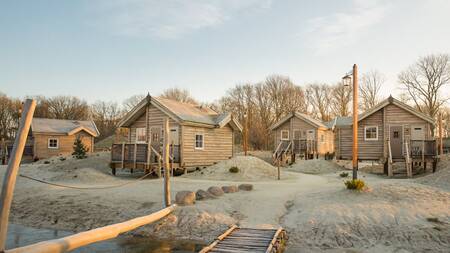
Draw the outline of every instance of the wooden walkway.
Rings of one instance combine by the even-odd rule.
[[[284,249],[284,244],[286,237],[286,233],[282,228],[276,229],[263,229],[241,228],[233,226],[221,235],[212,243],[201,250],[200,253],[211,253],[215,252],[219,253],[236,253],[243,252],[266,253],[281,253]]]

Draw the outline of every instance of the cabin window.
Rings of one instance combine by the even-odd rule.
[[[281,130],[281,140],[289,140],[289,130]]]
[[[48,148],[51,149],[58,149],[59,147],[59,142],[57,138],[52,138],[48,139]]]
[[[146,128],[136,128],[136,143],[145,143],[146,141]]]
[[[195,149],[203,149],[204,147],[204,135],[202,134],[196,134],[195,137]]]
[[[378,140],[378,127],[376,126],[366,126],[365,128],[365,132],[364,139],[370,141],[374,140]]]

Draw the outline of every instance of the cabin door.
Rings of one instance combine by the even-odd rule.
[[[403,128],[402,126],[390,126],[390,142],[391,146],[392,158],[401,158],[403,157],[402,150],[403,136],[402,132]]]

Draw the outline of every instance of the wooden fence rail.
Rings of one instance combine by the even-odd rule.
[[[90,230],[58,239],[51,240],[13,249],[5,250],[4,253],[59,253],[66,252],[94,243],[114,238],[123,233],[130,231],[139,227],[156,221],[168,215],[175,209],[176,205],[172,205],[149,215],[137,218],[127,221]]]

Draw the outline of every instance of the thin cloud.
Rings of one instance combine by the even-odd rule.
[[[308,21],[309,27],[307,35],[310,40],[310,43],[318,53],[323,53],[335,49],[351,45],[358,41],[360,37],[364,32],[366,30],[382,21],[390,7],[390,5],[383,1],[371,0],[354,0],[352,8],[347,12],[340,12],[327,16],[314,18]]]
[[[168,0],[161,1],[155,0],[133,0],[131,1],[117,0],[101,2],[99,9],[102,12],[100,16],[100,22],[105,23],[110,26],[113,32],[122,35],[153,37],[165,39],[174,39],[204,28],[215,27],[224,23],[235,16],[245,11],[262,10],[269,8],[271,4],[271,0],[266,0],[262,1],[256,0],[200,0],[196,1]]]

